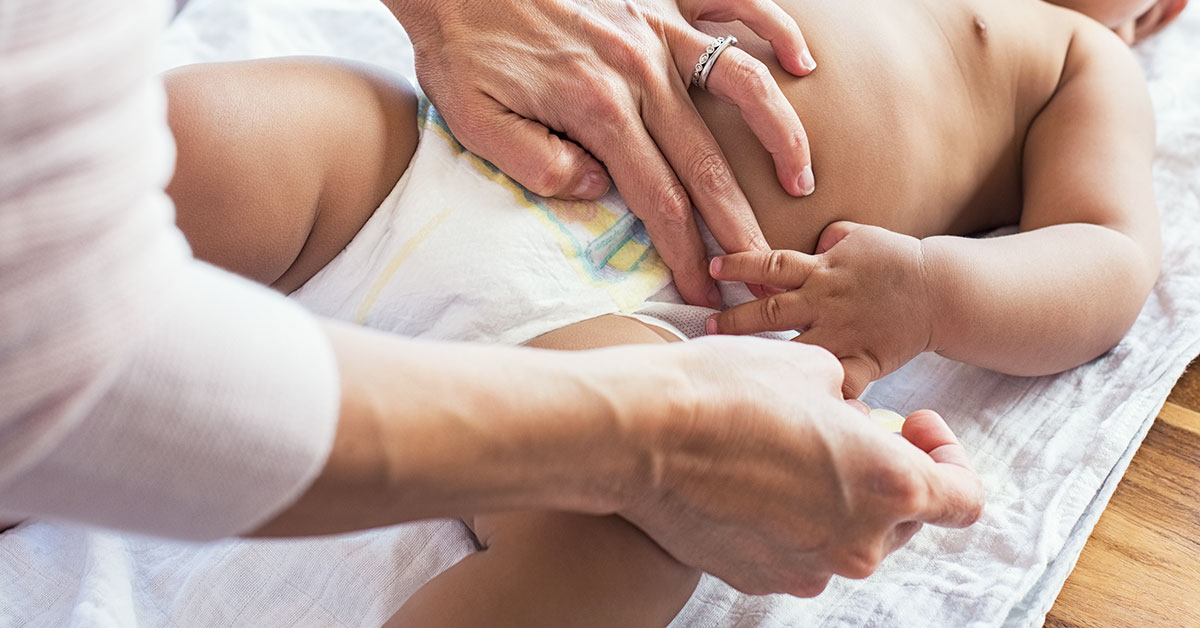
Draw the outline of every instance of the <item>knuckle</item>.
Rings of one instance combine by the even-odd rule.
[[[658,221],[665,228],[674,231],[684,228],[690,223],[692,215],[692,205],[685,189],[676,182],[660,187],[655,199],[653,210]]]
[[[718,152],[714,150],[700,152],[694,159],[690,171],[693,183],[700,189],[711,194],[719,194],[728,190],[733,179],[732,173],[724,157]]]
[[[764,322],[769,326],[773,328],[783,326],[784,322],[785,314],[784,308],[777,295],[772,295],[762,300],[762,317]]]
[[[742,57],[742,60],[730,69],[731,74],[730,79],[733,88],[742,94],[750,101],[759,102],[763,101],[768,95],[768,87],[774,79],[765,65],[750,57]]]
[[[786,140],[788,149],[795,152],[800,152],[808,149],[808,138],[806,132],[803,128],[793,128],[788,131]]]
[[[859,548],[846,550],[839,560],[838,574],[847,578],[859,580],[870,577],[878,568],[883,558],[880,551],[873,548],[861,547]]]
[[[648,41],[644,41],[640,38],[629,36],[621,36],[613,44],[610,49],[614,66],[626,76],[634,79],[640,84],[644,85],[654,82],[657,74],[657,69],[652,60],[662,56],[654,54],[656,48]]]
[[[764,258],[763,277],[769,277],[780,276],[785,272],[788,266],[788,257],[783,250],[773,250]]]
[[[894,514],[907,517],[917,513],[921,508],[922,495],[920,482],[916,472],[908,467],[895,464],[880,469],[875,482],[875,489],[888,504]]]
[[[589,124],[607,129],[620,126],[624,123],[628,115],[626,106],[617,96],[619,91],[615,83],[603,78],[595,78],[585,82],[583,88],[586,92],[578,99],[582,104],[583,112],[589,120]]]
[[[982,497],[982,486],[978,498],[973,498],[969,503],[965,504],[964,509],[963,524],[967,526],[973,525],[979,521],[982,517],[984,512],[984,501]]]
[[[561,143],[556,143],[545,161],[540,167],[536,167],[529,180],[524,184],[534,193],[541,196],[552,196],[563,190],[571,175],[571,157],[566,147]]]

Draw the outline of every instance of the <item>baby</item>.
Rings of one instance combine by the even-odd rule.
[[[847,397],[926,350],[1014,375],[1041,375],[1072,368],[1113,348],[1134,321],[1159,273],[1159,233],[1151,179],[1155,129],[1147,91],[1131,53],[1109,29],[1076,13],[1035,0],[780,0],[801,26],[823,66],[808,78],[795,79],[779,69],[768,46],[739,25],[706,25],[708,33],[737,35],[744,48],[767,63],[808,129],[819,186],[810,198],[790,198],[776,182],[772,161],[733,109],[705,93],[693,92],[695,103],[721,145],[752,204],[774,253],[736,253],[713,260],[715,278],[766,285],[772,296],[733,307],[708,322],[718,334],[792,329],[836,355],[845,366]],[[184,68],[167,76],[171,121],[179,146],[179,167],[170,188],[182,227],[198,256],[290,293],[306,285],[352,241],[377,209],[409,193],[396,181],[438,144],[425,135],[418,150],[417,101],[408,87],[377,71],[328,61],[277,60]],[[547,513],[505,513],[468,520],[482,548],[427,584],[390,620],[390,626],[666,626],[686,601],[699,578],[620,518]],[[677,340],[670,327],[612,315],[587,318],[528,340],[531,346],[561,350]],[[503,220],[504,212],[485,208],[452,208],[482,220]],[[980,240],[968,236],[1015,224],[1019,232]],[[505,246],[497,239],[465,241],[463,247]],[[426,290],[454,292],[448,302],[469,297],[440,284]],[[439,263],[454,264],[456,251],[440,249]]]

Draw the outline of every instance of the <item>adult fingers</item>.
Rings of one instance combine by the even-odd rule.
[[[714,60],[705,88],[719,98],[737,107],[749,127],[764,147],[772,154],[778,179],[787,192],[796,196],[804,196],[811,193],[815,187],[806,132],[796,112],[765,65],[744,51],[734,46],[729,46]],[[689,28],[686,34],[675,37],[670,46],[678,70],[684,81],[690,81],[698,61],[714,39],[698,30]]]
[[[663,78],[664,91],[656,100],[658,106],[644,112],[646,127],[688,192],[692,201],[716,240],[727,251],[765,250],[767,246],[756,218],[719,146],[706,125],[695,109],[682,85]]]
[[[796,111],[786,97],[766,66],[748,53],[736,47],[728,47],[717,60],[706,83],[706,89],[722,100],[737,107],[748,126],[762,145],[771,153],[778,178],[785,190],[794,196],[807,196],[815,191],[815,182],[807,134]],[[701,51],[707,43],[707,36],[699,40]]]
[[[929,410],[921,410],[909,416],[902,429],[902,435],[911,443],[929,455],[935,464],[926,475],[928,493],[922,501],[923,505],[915,518],[926,523],[947,527],[966,527],[978,520],[981,515],[984,501],[984,494],[981,480],[974,470],[966,452],[950,428],[938,414]]]
[[[720,308],[720,294],[707,271],[707,257],[694,216],[692,202],[687,192],[642,123],[634,117],[637,106],[614,103],[609,105],[595,104],[598,109],[591,118],[604,121],[586,128],[569,129],[573,136],[594,148],[594,152],[606,165],[629,207],[644,223],[655,248],[672,271],[676,286],[687,303]],[[762,237],[755,220],[746,206],[755,231]]]
[[[773,250],[737,253],[716,257],[709,263],[709,273],[715,279],[723,281],[735,281],[766,285],[789,290],[795,289],[802,286],[818,263],[816,257],[790,250]]]
[[[807,328],[815,318],[815,312],[808,306],[805,298],[797,292],[786,292],[742,304],[710,317],[707,322],[706,329],[709,334],[740,335],[772,331],[784,331]]]
[[[577,145],[552,133],[543,125],[514,113],[490,97],[482,95],[472,101],[465,113],[444,112],[457,137],[468,150],[486,159],[531,191],[542,196],[574,200],[592,200],[603,196],[611,185],[603,165]]]
[[[774,2],[767,0],[693,0],[680,3],[680,8],[691,23],[700,20],[718,22],[741,21],[761,38],[771,43],[773,50],[785,69],[796,76],[804,76],[816,69],[816,63],[799,27],[793,18]]]

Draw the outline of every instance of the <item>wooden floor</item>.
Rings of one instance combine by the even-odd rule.
[[[1176,386],[1083,550],[1079,562],[1047,618],[1045,628],[1118,628],[1127,627],[1200,628],[1200,359]]]

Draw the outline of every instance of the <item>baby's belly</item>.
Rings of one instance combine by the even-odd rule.
[[[780,68],[767,44],[739,25],[706,25],[712,34],[732,30],[744,41],[743,48],[766,63],[805,126],[810,141],[817,187],[811,198],[790,198],[776,180],[772,159],[732,107],[706,93],[693,90],[695,104],[715,134],[753,208],[772,247],[811,251],[825,226],[840,219],[873,224],[918,237],[939,234],[970,234],[1018,221],[1020,210],[1020,152],[1030,118],[1015,103],[1019,92],[1017,63],[1010,62],[1025,43],[1013,34],[1014,19],[1000,3],[970,0],[867,0],[857,3],[817,0],[783,0],[779,3],[799,22],[818,59],[819,69],[807,78],[794,78]]]

